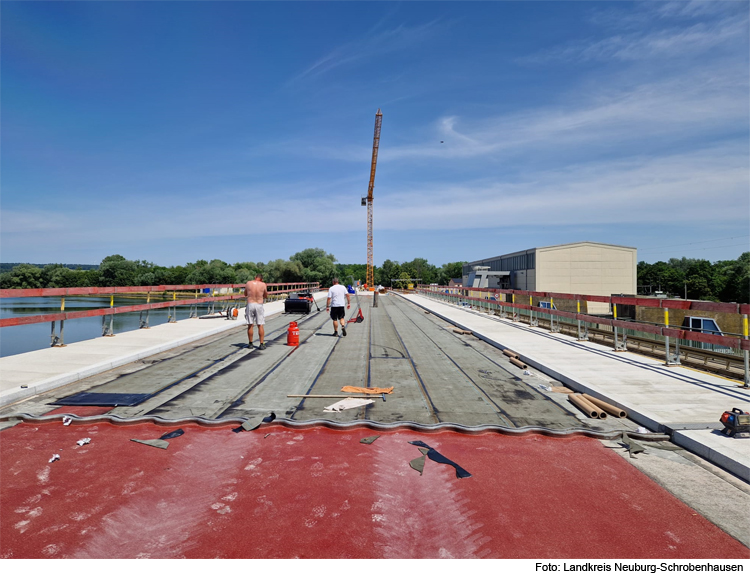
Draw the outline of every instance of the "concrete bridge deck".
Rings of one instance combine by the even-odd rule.
[[[640,426],[671,432],[673,441],[693,452],[688,452],[668,442],[648,443],[646,452],[632,459],[612,440],[603,444],[678,498],[745,545],[750,545],[750,523],[736,512],[750,508],[750,492],[747,479],[749,441],[727,439],[716,432],[718,416],[729,407],[748,407],[748,392],[720,378],[686,369],[661,367],[657,361],[627,353],[614,353],[601,347],[413,295],[383,295],[374,309],[370,297],[360,296],[365,322],[349,324],[347,338],[334,337],[327,313],[314,311],[309,315],[283,315],[281,302],[267,304],[266,351],[247,347],[244,320],[188,320],[124,334],[1,359],[2,381],[0,388],[0,428],[12,427],[11,414],[77,414],[85,426],[87,417],[102,415],[132,418],[233,420],[253,418],[273,412],[292,427],[311,422],[394,424],[408,422],[427,427],[449,422],[463,427],[492,426],[510,431],[535,427],[549,431],[588,430],[598,433],[632,432]],[[567,401],[567,395],[547,390],[561,383],[618,404],[630,412],[630,419],[589,420]],[[333,413],[323,411],[337,399],[287,396],[338,395],[343,385],[393,387],[395,392],[364,407]],[[292,318],[300,323],[300,346],[286,347],[286,327]],[[501,348],[513,348],[530,366],[527,372],[509,363]],[[2,430],[6,450],[12,450],[9,433],[17,435],[20,443],[27,433]],[[471,331],[475,336],[454,333],[454,324]],[[99,406],[85,400],[92,393],[100,394]],[[355,305],[346,317],[356,315]]]

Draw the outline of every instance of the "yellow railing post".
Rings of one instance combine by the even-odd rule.
[[[584,333],[581,332],[581,321],[577,316],[578,341],[588,341],[588,330],[587,325]],[[577,300],[577,315],[580,315],[581,311],[580,300]]]
[[[744,359],[744,382],[743,387],[747,388],[750,387],[750,353],[747,349],[743,351]],[[743,317],[743,334],[744,340],[748,341],[748,315],[744,314]]]
[[[113,329],[113,320],[114,312],[110,312],[109,326],[106,325],[106,314],[102,320],[102,336],[110,337],[114,336]],[[114,309],[114,294],[111,294],[110,299],[110,309]]]
[[[64,345],[64,325],[65,321],[63,318],[60,322],[60,335],[58,340],[56,336],[53,339],[53,346],[58,346],[62,347],[66,345]],[[65,311],[65,296],[61,296],[61,304],[60,311],[61,313]],[[53,323],[53,329],[54,327],[54,321]]]
[[[676,351],[675,355],[670,355],[670,337],[667,335],[665,335],[665,365],[680,365],[679,344],[679,339],[677,339],[676,344]],[[668,308],[664,308],[664,320],[665,328],[669,328],[669,313]]]

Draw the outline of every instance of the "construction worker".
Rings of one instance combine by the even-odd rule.
[[[253,332],[253,324],[258,324],[259,339],[260,345],[258,350],[265,350],[266,346],[264,342],[264,308],[263,304],[267,297],[267,286],[262,280],[262,274],[257,274],[254,280],[246,282],[245,294],[247,298],[246,315],[245,313],[248,337],[248,348],[252,348]]]
[[[326,304],[326,310],[330,312],[330,316],[333,322],[334,336],[338,336],[338,323],[340,322],[342,329],[342,335],[346,337],[346,326],[344,302],[346,300],[346,309],[350,308],[350,295],[345,287],[339,284],[338,278],[333,278],[333,285],[329,289]]]

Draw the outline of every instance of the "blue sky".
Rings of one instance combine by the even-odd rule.
[[[167,265],[219,258],[229,262],[281,259],[307,247],[321,247],[346,263],[366,262],[366,210],[359,202],[367,190],[375,111],[384,111],[374,196],[375,263],[424,257],[434,264],[473,260],[528,248],[588,240],[638,247],[638,259],[652,262],[676,256],[731,260],[750,247],[749,2],[122,2],[1,2],[1,257],[4,262],[97,263],[110,253]]]

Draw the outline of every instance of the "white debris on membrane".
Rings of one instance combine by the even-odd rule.
[[[339,412],[343,410],[355,408],[374,403],[374,400],[354,398],[346,398],[342,400],[324,408],[323,412]]]

